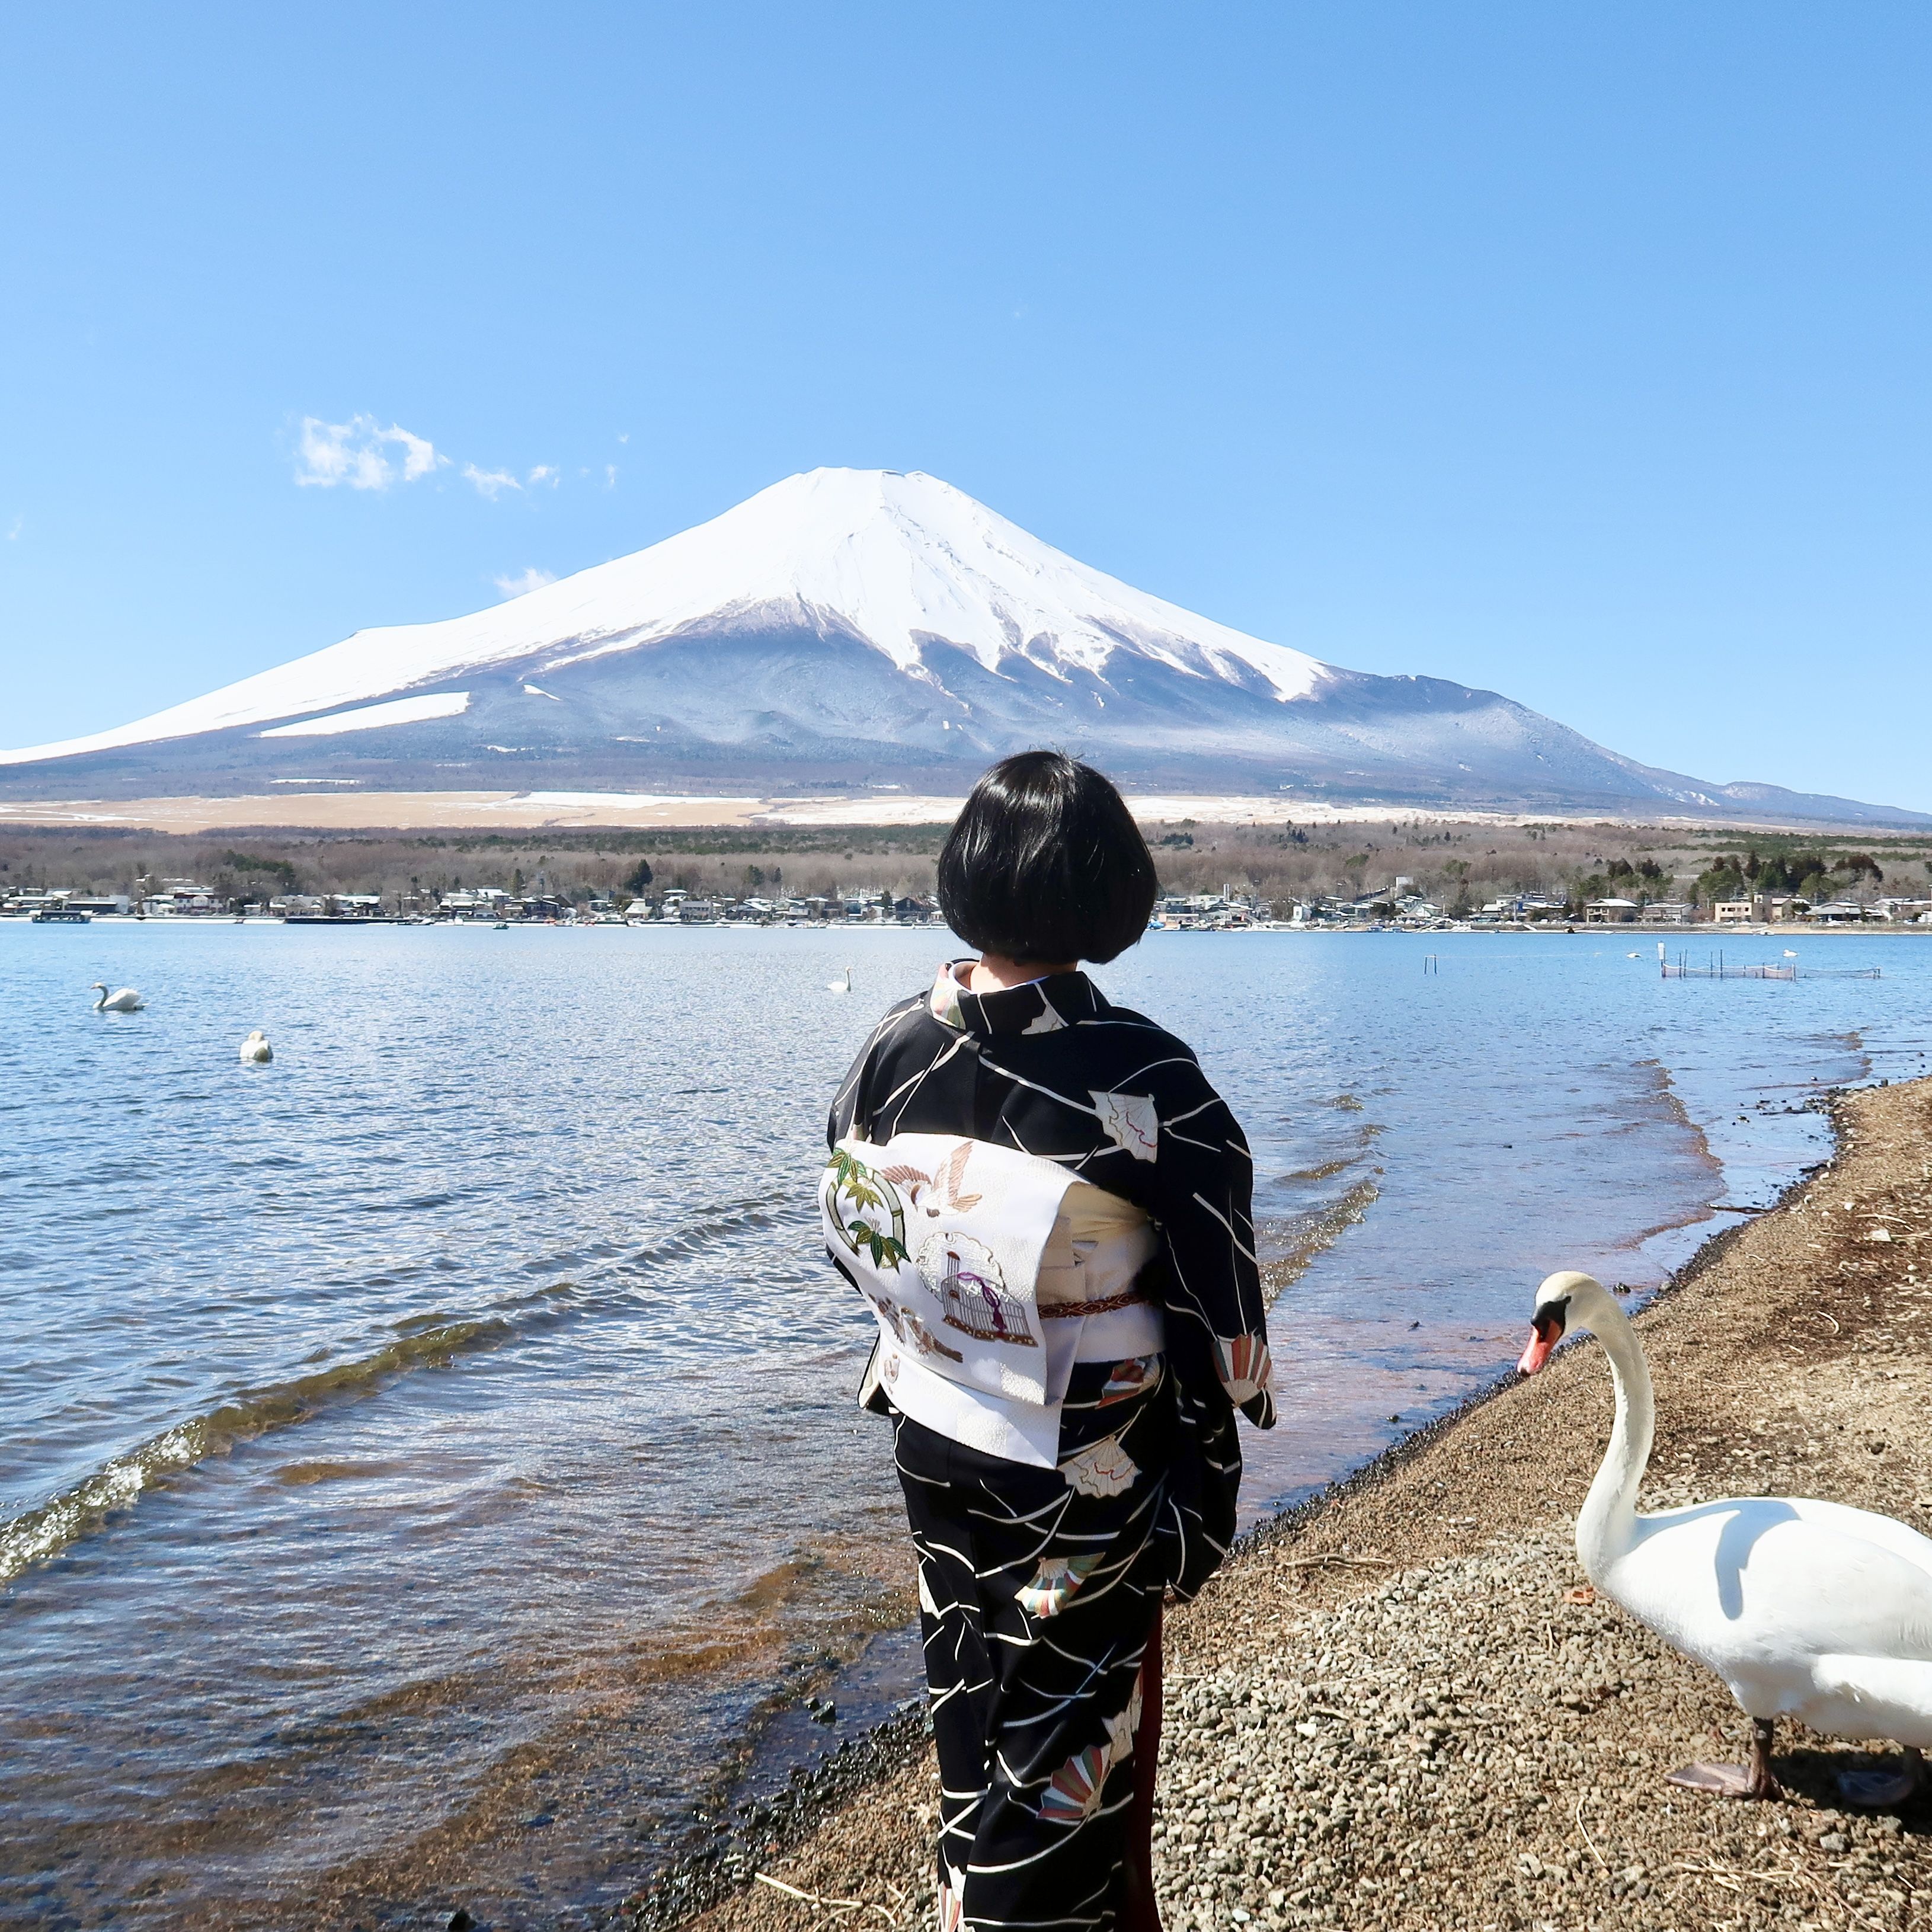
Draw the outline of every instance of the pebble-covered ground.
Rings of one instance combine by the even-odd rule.
[[[1645,1631],[1608,1605],[1569,1600],[1577,1571],[1566,1534],[1510,1541],[1388,1580],[1369,1596],[1295,1621],[1282,1647],[1236,1643],[1224,1660],[1177,1687],[1178,1750],[1171,1757],[1157,1844],[1168,1932],[1232,1924],[1379,1927],[1701,1926],[1753,1923],[1900,1924],[1918,1865],[1896,1819],[1856,1820],[1809,1802],[1775,1807],[1724,1805],[1664,1786],[1664,1774],[1693,1756],[1716,1755],[1709,1689]]]
[[[1582,1928],[1932,1928],[1932,1803],[1876,1817],[1840,1809],[1834,1774],[1875,1757],[1781,1726],[1775,1766],[1787,1795],[1770,1803],[1726,1802],[1670,1787],[1665,1774],[1690,1759],[1741,1756],[1747,1726],[1720,1686],[1587,1588],[1569,1539],[1571,1519],[1607,1438],[1610,1392],[1600,1352],[1588,1343],[1564,1351],[1545,1372],[1385,1460],[1327,1505],[1245,1549],[1196,1604],[1172,1616],[1156,1868],[1168,1932],[1327,1926],[1406,1932],[1582,1932]],[[1686,1282],[1638,1320],[1658,1384],[1660,1424],[1643,1502],[1652,1508],[1737,1493],[1819,1495],[1932,1526],[1932,1082],[1858,1094],[1841,1103],[1840,1155],[1794,1202],[1707,1250]],[[928,1838],[934,1810],[930,1761],[836,1812],[803,1844],[698,1923],[706,1932],[794,1932],[833,1922],[913,1927],[932,1922]]]

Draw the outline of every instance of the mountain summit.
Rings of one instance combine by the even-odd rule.
[[[1616,810],[1918,823],[1918,815],[1752,786],[1719,786],[1637,765],[1498,695],[1436,680],[1354,673],[1219,625],[1077,562],[940,480],[916,472],[820,470],[780,482],[704,525],[474,614],[430,624],[378,628],[112,731],[0,755],[0,788],[13,796],[255,791],[293,775],[358,781],[372,788],[818,787],[880,780],[954,791],[994,756],[1043,742],[1076,749],[1127,782],[1198,792],[1280,792],[1286,798],[1418,806]]]

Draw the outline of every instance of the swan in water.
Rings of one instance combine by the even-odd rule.
[[[1821,1500],[1739,1497],[1641,1516],[1634,1506],[1652,1448],[1654,1414],[1652,1384],[1639,1337],[1610,1292],[1588,1274],[1566,1271],[1550,1275],[1538,1291],[1532,1337],[1518,1366],[1526,1374],[1540,1369],[1566,1331],[1590,1329],[1601,1340],[1615,1390],[1615,1418],[1608,1450],[1576,1518],[1576,1548],[1593,1585],[1676,1648],[1720,1676],[1754,1726],[1749,1766],[1693,1764],[1672,1774],[1672,1783],[1732,1796],[1769,1797],[1779,1791],[1769,1763],[1774,1719],[1787,1715],[1826,1735],[1852,1739],[1887,1737],[1906,1747],[1902,1772],[1846,1772],[1838,1780],[1846,1802],[1872,1807],[1902,1803],[1924,1779],[1921,1749],[1932,1746],[1932,1540],[1883,1516]]]
[[[833,993],[848,994],[853,991],[852,976],[854,969],[849,965],[845,968],[843,980],[827,982],[826,990]]]
[[[101,997],[94,1004],[93,1010],[98,1012],[130,1012],[144,1009],[145,1001],[137,989],[128,986],[110,993],[105,982],[96,982],[89,989],[98,991]]]
[[[254,1029],[241,1044],[238,1051],[240,1060],[245,1064],[261,1064],[272,1062],[273,1057],[272,1048],[268,1036],[262,1029]]]

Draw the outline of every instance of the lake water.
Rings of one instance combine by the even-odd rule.
[[[830,1092],[883,1005],[926,983],[949,944],[941,932],[6,924],[0,949],[0,1925],[285,1926],[316,1899],[458,1903],[500,1925],[593,1924],[743,1773],[776,1777],[911,1688],[910,1579],[885,1430],[850,1406],[870,1323],[818,1252],[812,1194]],[[1559,1265],[1652,1286],[1735,1209],[1762,1204],[1826,1148],[1820,1087],[1923,1072],[1932,1032],[1932,941],[1913,936],[1798,940],[1800,969],[1881,966],[1880,980],[1661,981],[1652,939],[1552,935],[1156,935],[1098,978],[1194,1042],[1253,1141],[1266,1256],[1293,1258],[1273,1321],[1285,1419],[1270,1436],[1248,1432],[1250,1514],[1334,1477],[1492,1376],[1516,1352],[1534,1282]],[[141,987],[148,1010],[122,1017],[89,1011],[91,980]],[[271,1067],[242,1066],[236,1043],[258,1024],[274,1042]],[[809,1723],[800,1696],[835,1685],[839,1723]],[[1730,958],[1779,958],[1778,942],[1730,940]],[[850,962],[855,994],[826,989]]]

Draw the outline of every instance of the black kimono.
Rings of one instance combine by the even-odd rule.
[[[1190,1598],[1218,1566],[1232,1538],[1240,1465],[1234,1410],[1265,1428],[1274,1423],[1264,1312],[1250,1217],[1252,1166],[1242,1132],[1185,1045],[1138,1014],[1110,1005],[1084,974],[1062,974],[986,995],[968,992],[946,968],[929,994],[901,1003],[884,1018],[840,1088],[827,1136],[883,1144],[899,1132],[956,1135],[1018,1150],[1066,1168],[1151,1216],[1160,1248],[1137,1286],[1165,1310],[1165,1357],[1077,1364],[1060,1412],[1058,1467],[1043,1469],[982,1453],[892,1410],[899,1468],[918,1556],[922,1623],[943,1789],[939,1871],[941,1932],[956,1928],[1111,1928],[1118,1914],[1148,1646],[1166,1588]]]

